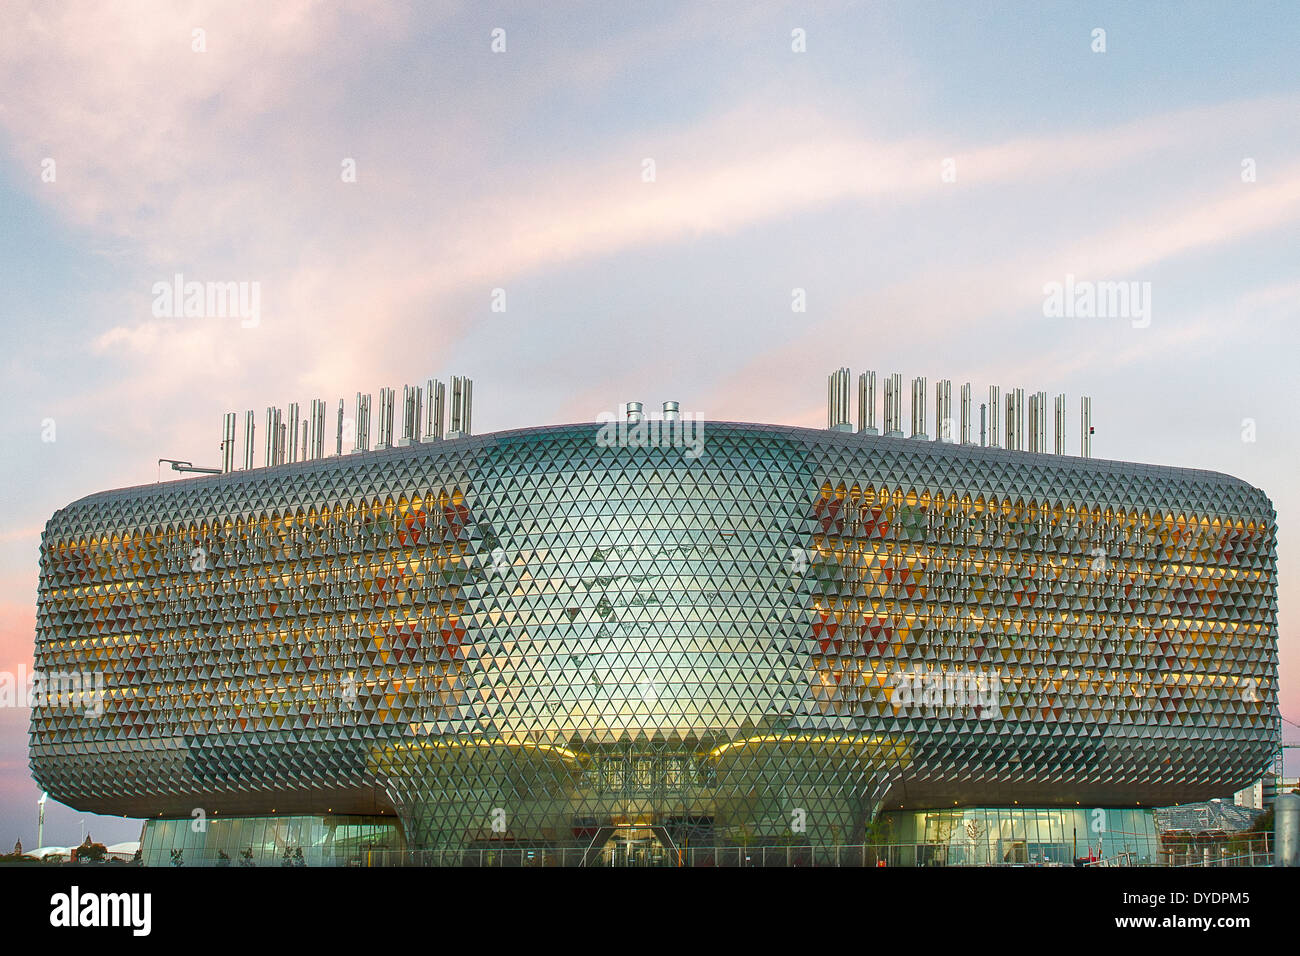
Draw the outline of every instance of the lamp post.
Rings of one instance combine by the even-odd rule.
[[[37,844],[38,848],[44,846],[43,835],[43,830],[45,811],[45,805],[49,794],[43,791],[38,801],[38,833]]]

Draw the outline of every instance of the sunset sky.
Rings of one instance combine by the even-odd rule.
[[[53,511],[93,491],[157,481],[160,456],[218,465],[222,413],[346,396],[459,373],[475,378],[474,431],[596,419],[627,401],[675,401],[708,419],[825,426],[825,374],[841,366],[972,382],[978,403],[990,384],[1070,395],[1070,453],[1077,453],[1078,395],[1093,396],[1094,456],[1226,471],[1266,490],[1278,510],[1283,715],[1300,722],[1295,543],[1300,536],[1296,362],[1300,341],[1300,11],[1293,2],[1163,5],[1122,3],[732,3],[576,4],[240,2],[106,5],[0,1],[0,274],[4,415],[0,417],[0,672],[31,668],[40,532]],[[27,769],[25,708],[0,709],[0,850],[35,842],[37,789]],[[155,317],[153,287],[174,278],[259,284],[260,319]],[[1044,286],[1074,280],[1151,283],[1151,320],[1044,316]],[[137,839],[140,824],[49,807],[45,843],[75,843],[84,824],[104,842]]]

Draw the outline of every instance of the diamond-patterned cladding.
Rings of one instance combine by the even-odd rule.
[[[224,814],[397,812],[409,848],[482,845],[488,841],[587,847],[620,826],[650,826],[673,844],[786,839],[801,810],[811,843],[855,843],[880,806],[1165,804],[1223,795],[1254,780],[1270,758],[1277,703],[1275,516],[1267,496],[1242,481],[1216,473],[771,426],[707,422],[702,455],[679,448],[601,447],[594,424],[529,429],[95,494],[56,512],[42,537],[36,668],[94,673],[104,686],[103,715],[43,705],[31,714],[32,773],[54,798],[84,811],[186,817],[194,806]],[[976,675],[1001,686],[998,707],[900,706],[899,673]]]

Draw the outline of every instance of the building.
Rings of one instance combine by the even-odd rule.
[[[1234,805],[1251,810],[1265,810],[1265,803],[1264,799],[1266,778],[1261,778],[1249,786],[1238,791],[1234,795]]]
[[[696,421],[665,405],[665,417],[522,429],[446,440],[391,442],[393,412],[381,402],[380,449],[322,458],[316,438],[269,466],[94,494],[55,512],[43,535],[35,664],[47,674],[77,675],[83,693],[38,704],[31,718],[31,770],[49,795],[80,810],[148,818],[142,850],[149,863],[352,864],[401,861],[725,862],[759,847],[862,848],[887,829],[893,843],[960,845],[974,862],[1064,862],[1093,844],[1154,840],[1150,807],[1222,796],[1257,780],[1275,749],[1277,700],[1275,516],[1267,496],[1244,482],[1218,473],[830,429]],[[894,862],[933,862],[933,849]]]

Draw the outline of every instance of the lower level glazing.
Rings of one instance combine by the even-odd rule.
[[[315,816],[289,816],[168,819],[147,820],[141,843],[142,863],[148,866],[285,866],[379,866],[401,855],[402,842],[399,827],[393,817]]]
[[[558,844],[523,845],[507,839],[485,838],[470,846],[439,850],[409,849],[396,818],[327,815],[148,820],[142,842],[142,862],[150,866],[366,866],[422,865],[500,867],[531,866],[974,866],[1070,866],[1076,861],[1106,865],[1142,866],[1168,862],[1151,808],[1031,808],[1013,807],[894,811],[883,813],[858,843],[823,845],[812,841],[795,827],[779,835],[735,834],[728,838],[700,818],[656,822],[629,817],[573,829],[574,839]]]

